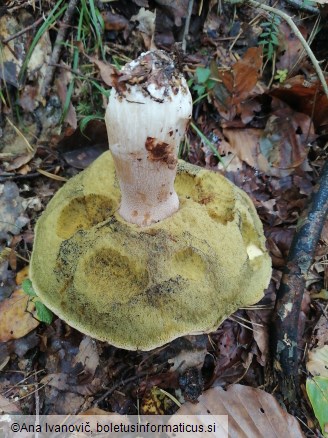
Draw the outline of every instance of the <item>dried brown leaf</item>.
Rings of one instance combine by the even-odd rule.
[[[11,296],[0,303],[0,312],[1,316],[0,323],[0,342],[6,342],[10,340],[21,338],[31,331],[39,325],[39,321],[32,316],[35,309],[33,304],[29,301],[29,297],[20,289],[13,292]]]
[[[29,151],[14,157],[16,158],[14,158],[9,164],[10,165],[6,166],[6,171],[10,172],[11,171],[19,169],[26,164],[29,163],[34,156],[36,151],[31,152]]]
[[[5,414],[17,414],[21,413],[21,411],[17,406],[17,405],[7,398],[3,396],[0,395],[0,415]]]
[[[202,415],[229,415],[229,421],[228,438],[246,438],[250,437],[255,438],[276,438],[280,437],[301,438],[304,436],[296,418],[285,412],[273,396],[259,389],[241,385],[231,385],[226,391],[220,387],[211,388],[200,396],[198,404],[186,403],[177,411],[176,415],[195,415],[199,416],[199,422],[202,423]],[[171,420],[174,424],[174,415]]]
[[[292,108],[296,108],[300,112],[305,114],[312,118],[315,126],[318,127],[328,124],[328,100],[319,82],[312,83],[308,83],[303,76],[295,76],[285,82],[277,88],[273,90],[270,94],[289,104]]]
[[[282,108],[274,112],[269,118],[260,141],[260,150],[272,167],[284,170],[292,169],[300,166],[306,160],[308,151],[306,147],[306,143],[314,139],[314,135],[312,123],[310,118],[304,114],[296,112],[289,108]]]
[[[314,376],[319,376],[328,378],[328,344],[320,348],[316,348],[309,352],[308,357],[308,361],[306,365],[308,371]],[[327,341],[328,343],[328,338]]]
[[[119,31],[125,30],[129,25],[129,21],[123,16],[119,14],[112,13],[111,11],[103,11],[101,15],[104,21],[105,28],[106,30]]]
[[[96,393],[101,387],[101,383],[99,379],[95,379],[89,384],[84,384],[82,385],[76,384],[76,380],[75,378],[63,373],[55,373],[53,374],[49,374],[41,380],[41,384],[49,385],[61,391],[65,391],[87,396],[90,396]]]
[[[279,27],[281,39],[279,48],[283,53],[280,57],[278,55],[277,68],[281,70],[285,69],[289,72],[292,72],[298,62],[303,55],[303,58],[306,53],[302,44],[299,38],[295,34],[288,24],[284,22],[282,22]],[[298,24],[298,29],[301,33],[304,38],[307,39],[308,33],[306,29],[302,24]]]
[[[114,87],[115,89],[124,91],[125,89],[125,84],[123,83],[119,83],[119,79],[122,74],[114,67],[113,66],[102,61],[94,57],[89,57],[90,61],[92,61],[99,69],[101,77],[105,84],[111,87]]]
[[[240,160],[246,162],[250,166],[257,169],[263,170],[260,165],[258,161],[259,149],[259,142],[261,135],[263,131],[258,129],[248,128],[250,129],[235,129],[227,128],[223,130],[223,134],[228,139],[228,143],[224,152],[231,152],[237,155]]]
[[[83,367],[83,373],[87,375],[89,379],[94,377],[96,370],[99,365],[99,355],[97,350],[97,346],[95,340],[89,337],[85,336],[81,342],[78,353],[73,359],[72,366],[78,365],[76,364],[81,363]]]

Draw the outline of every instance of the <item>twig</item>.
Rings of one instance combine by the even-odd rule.
[[[281,384],[284,395],[290,400],[295,400],[299,389],[298,380],[299,359],[298,350],[298,341],[302,338],[302,333],[298,333],[299,320],[306,279],[322,229],[328,213],[328,160],[323,167],[319,182],[313,193],[308,209],[304,213],[294,235],[279,289],[274,313],[272,350],[273,354],[275,376]]]
[[[35,28],[36,27],[43,21],[44,21],[44,17],[41,17],[33,23],[15,34],[8,37],[3,40],[2,41],[3,44],[6,44],[12,40],[17,38],[30,30]]]
[[[284,19],[288,24],[291,28],[295,35],[300,41],[304,48],[312,63],[322,85],[324,91],[328,99],[328,87],[323,73],[318,61],[315,56],[308,44],[301,33],[292,19],[289,15],[275,8],[269,6],[265,4],[260,3],[254,0],[248,0],[248,3],[255,7],[258,7],[262,9],[277,15]]]
[[[190,22],[193,8],[194,2],[194,0],[189,0],[188,8],[187,13],[185,24],[182,41],[182,50],[185,54],[186,51],[187,45],[187,39],[189,32]]]
[[[303,0],[286,0],[286,2],[290,4],[293,7],[297,9],[309,12],[317,15],[321,13],[320,12],[319,8],[314,7],[308,4]]]
[[[35,369],[35,382],[36,386],[35,399],[35,425],[40,424],[40,406],[39,391],[38,386],[37,373]],[[39,433],[38,430],[35,434],[35,438],[39,438]]]
[[[70,23],[77,6],[78,0],[70,0],[62,21],[61,26],[57,34],[56,39],[53,50],[46,72],[44,81],[40,93],[43,98],[46,96],[48,89],[52,83],[56,67],[54,65],[59,63],[60,56],[62,48],[62,44],[66,39],[66,37]]]
[[[118,388],[148,375],[150,377],[149,373],[148,371],[145,371],[141,372],[137,375],[132,376],[128,378],[123,381],[119,381],[114,384],[102,395],[93,402],[93,406],[97,405],[115,392]]]

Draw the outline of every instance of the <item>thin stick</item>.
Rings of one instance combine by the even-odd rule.
[[[29,142],[22,132],[21,132],[8,117],[6,119],[11,126],[19,136],[23,139],[26,144],[27,150],[31,152],[34,152],[34,149]]]
[[[185,54],[186,50],[187,44],[187,39],[189,32],[190,22],[193,8],[194,0],[189,0],[188,8],[187,13],[184,30],[183,34],[182,45],[182,50]]]
[[[52,83],[56,67],[54,65],[59,63],[60,56],[62,49],[62,42],[66,40],[66,36],[68,31],[69,25],[77,6],[78,0],[70,0],[68,6],[64,15],[62,23],[57,35],[52,54],[46,72],[45,77],[40,94],[41,94],[42,98],[46,96],[48,89]]]
[[[291,28],[295,35],[299,39],[311,61],[315,69],[321,83],[324,91],[328,99],[328,87],[323,73],[318,61],[315,56],[308,44],[292,19],[289,15],[277,9],[258,2],[254,0],[248,0],[248,3],[255,7],[258,7],[279,16],[285,20]]]
[[[6,38],[1,42],[4,44],[6,44],[12,40],[17,38],[30,30],[35,28],[36,27],[43,21],[44,21],[44,17],[41,17],[33,23],[15,34],[10,36]]]

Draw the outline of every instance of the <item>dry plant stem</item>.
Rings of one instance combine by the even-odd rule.
[[[323,73],[318,61],[315,56],[308,44],[299,30],[289,15],[277,9],[258,2],[254,0],[248,0],[248,3],[255,7],[258,7],[262,9],[277,15],[284,19],[286,21],[302,44],[314,67],[321,83],[324,91],[328,99],[328,87]]]
[[[39,19],[29,26],[28,26],[15,34],[8,37],[2,41],[4,45],[5,44],[6,44],[12,40],[17,38],[30,30],[36,27],[43,21],[44,21],[44,17],[40,17]]]
[[[283,394],[290,400],[295,400],[298,391],[299,359],[298,343],[303,334],[298,332],[300,314],[306,278],[313,259],[315,250],[321,234],[322,229],[328,213],[328,161],[325,162],[318,185],[315,188],[309,206],[301,218],[292,242],[285,268],[277,295],[276,305],[274,310],[272,351],[274,360],[273,365],[275,376],[282,386]]]
[[[62,21],[61,26],[58,32],[49,64],[45,75],[45,79],[42,86],[41,93],[40,93],[42,97],[45,97],[48,91],[48,89],[52,83],[56,67],[54,65],[59,63],[60,56],[62,49],[62,43],[66,40],[66,36],[68,31],[71,20],[76,9],[76,7],[79,2],[78,0],[70,0]]]
[[[187,44],[187,39],[189,32],[190,22],[193,8],[194,2],[194,0],[189,0],[188,8],[187,13],[184,30],[182,42],[182,48],[183,52],[186,52]]]

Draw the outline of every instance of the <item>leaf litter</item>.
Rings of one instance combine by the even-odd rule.
[[[1,408],[6,412],[21,411],[33,413],[35,409],[34,389],[39,388],[41,412],[55,413],[102,412],[137,413],[138,400],[143,412],[172,413],[178,409],[177,402],[200,400],[199,404],[184,403],[187,410],[209,403],[210,408],[229,394],[228,404],[245,389],[250,400],[262,400],[262,392],[255,388],[264,385],[263,371],[269,360],[270,321],[281,274],[298,218],[305,207],[326,156],[325,137],[328,124],[328,102],[298,39],[283,22],[278,25],[280,43],[275,66],[259,45],[262,17],[257,16],[254,9],[241,5],[235,8],[225,2],[194,2],[185,55],[174,47],[183,34],[189,1],[172,2],[156,0],[156,9],[151,2],[139,0],[99,3],[99,10],[104,22],[103,35],[106,48],[106,59],[91,37],[84,34],[76,46],[81,60],[77,70],[72,69],[72,47],[67,44],[52,87],[45,98],[39,94],[44,75],[43,66],[52,49],[47,31],[32,55],[24,82],[20,84],[18,75],[35,34],[34,27],[5,45],[5,67],[0,78],[7,89],[0,107],[2,120],[0,135],[4,141],[0,151],[0,175],[1,287],[0,308],[6,317],[1,319],[0,370]],[[106,97],[98,94],[99,86],[105,89],[120,82],[120,66],[153,45],[176,53],[176,60],[188,80],[195,101],[193,121],[203,136],[189,129],[182,157],[193,163],[221,172],[250,195],[262,219],[274,268],[272,280],[264,298],[256,308],[240,310],[208,336],[182,338],[151,352],[127,352],[83,336],[56,318],[51,325],[41,324],[25,310],[28,299],[15,283],[16,274],[27,265],[33,242],[33,229],[37,217],[61,184],[50,175],[69,178],[88,165],[107,148],[105,125],[100,119],[82,125],[85,114],[103,113]],[[281,425],[293,425],[295,434],[299,429],[290,418],[279,410],[271,396],[267,400],[266,415],[258,417],[260,406],[255,403],[248,414],[233,413],[234,422],[251,428],[266,422],[271,409],[277,409],[270,419],[279,418],[282,423],[269,426],[278,432]],[[325,311],[324,300],[314,297],[310,306],[308,294],[302,308],[302,324],[306,324],[309,343],[312,328],[318,335],[316,343],[321,345],[325,330],[315,328],[315,323]],[[309,276],[308,285],[313,296],[327,286],[327,270],[324,264],[326,239],[324,234]],[[25,11],[19,7],[11,13],[12,35],[30,24],[30,18],[18,20]],[[316,433],[316,424],[301,407],[297,415]],[[311,34],[315,22],[310,18],[298,26],[304,36]],[[288,73],[285,80],[272,79],[275,68]],[[322,54],[326,49],[326,38],[317,41],[315,48]],[[61,121],[62,109],[69,97],[69,109],[65,121]],[[202,83],[204,96],[199,95],[199,71],[205,74]],[[68,91],[73,80],[76,90],[71,96]],[[76,28],[72,26],[70,36],[74,41]],[[20,112],[21,121],[14,116],[14,108]],[[8,30],[3,30],[2,39],[9,38]],[[7,99],[15,90],[15,98]],[[226,393],[221,391],[232,383]],[[19,312],[11,310],[19,305]],[[48,29],[52,38],[54,30]]]

